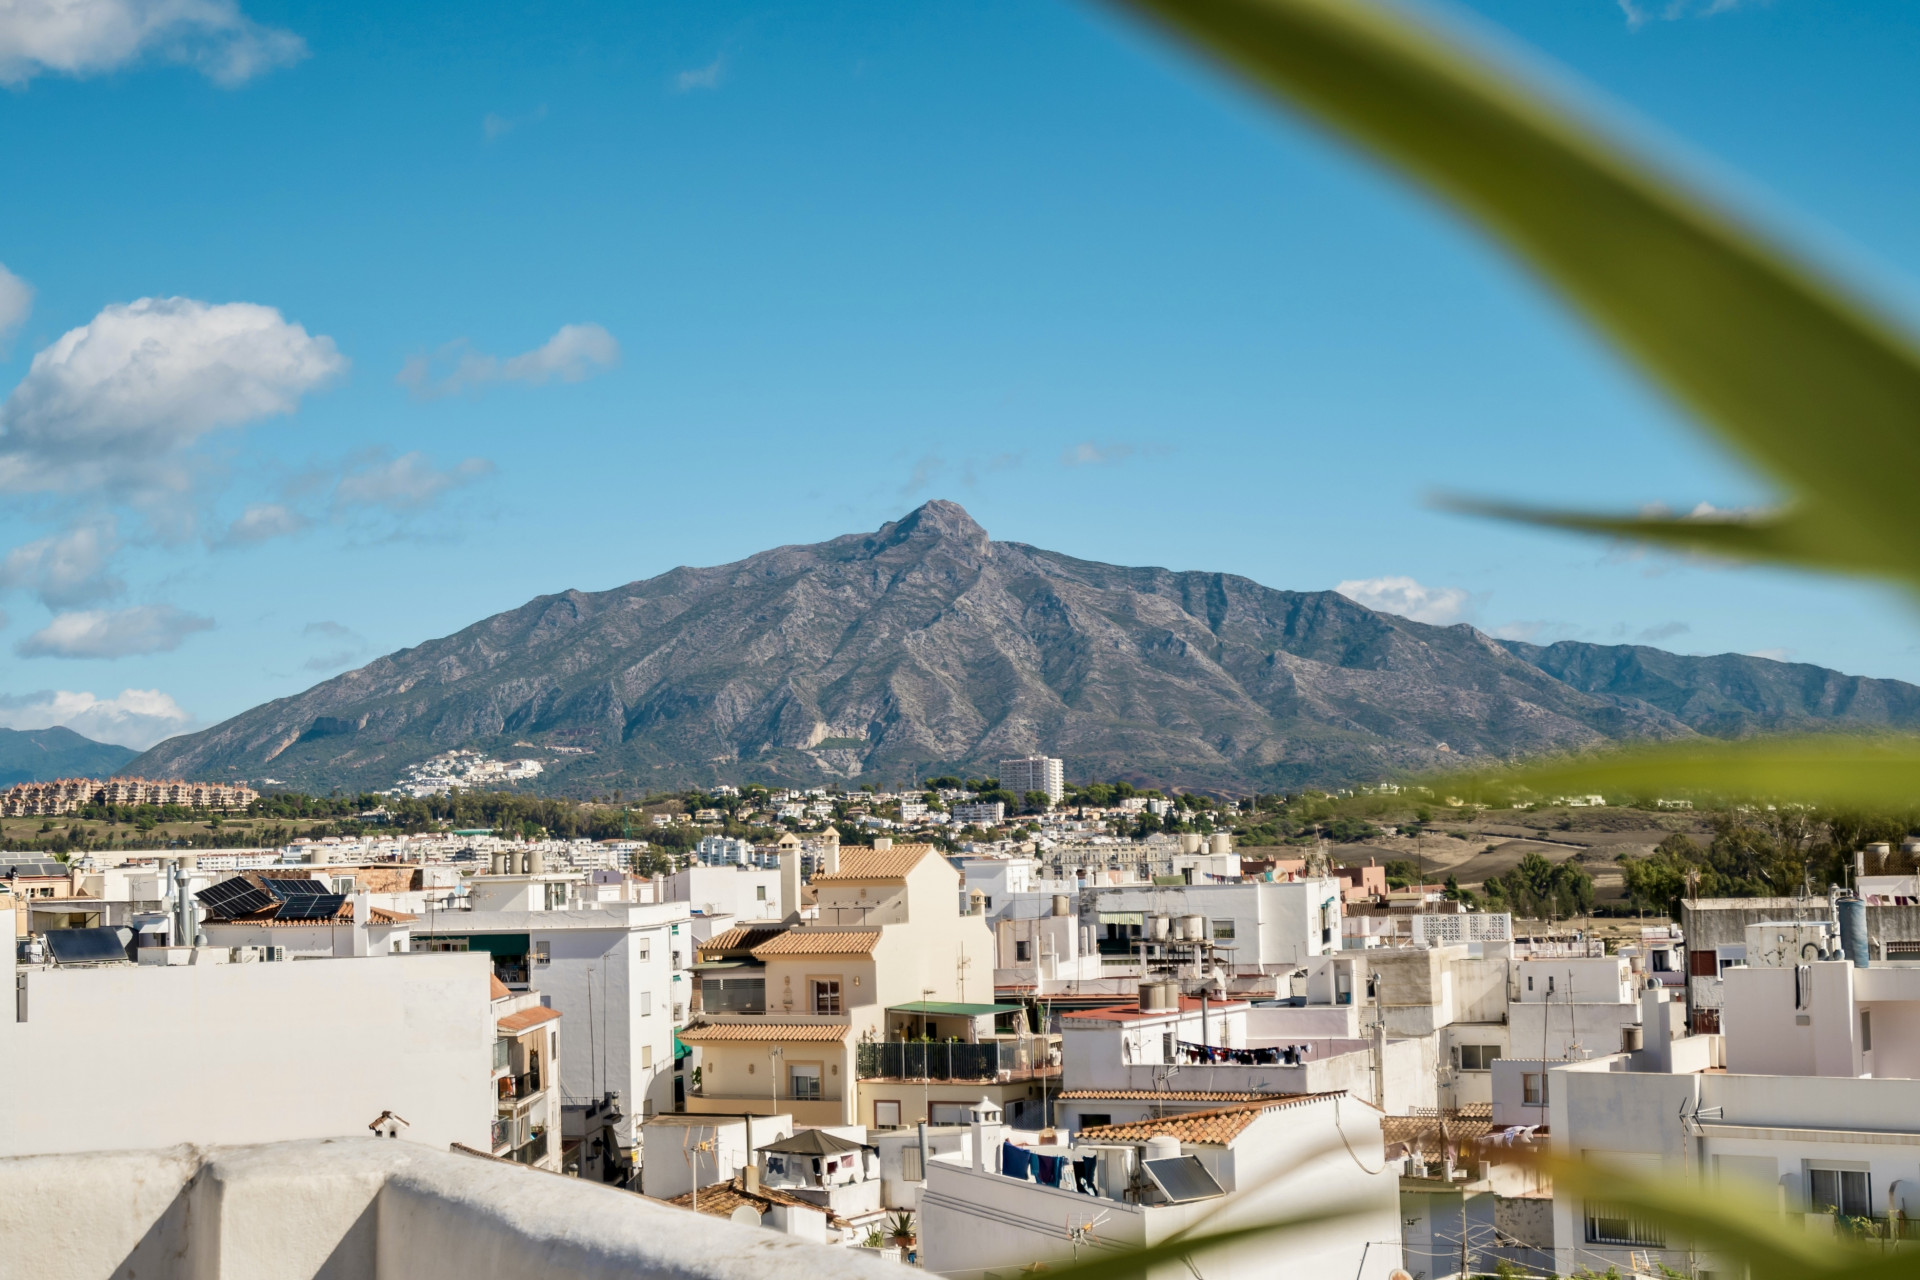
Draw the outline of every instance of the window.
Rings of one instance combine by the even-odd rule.
[[[916,1182],[925,1180],[921,1149],[916,1145],[910,1145],[902,1149],[902,1180]]]
[[[1496,1045],[1462,1045],[1458,1048],[1460,1069],[1478,1071],[1491,1069],[1492,1062],[1500,1057],[1500,1048]]]
[[[356,890],[355,879],[352,875],[330,877],[331,893],[352,896]]]
[[[542,940],[534,942],[534,962],[537,967],[551,965],[550,942]]]
[[[1664,1237],[1654,1223],[1635,1216],[1628,1208],[1588,1200],[1584,1205],[1587,1243],[1652,1247],[1664,1247]]]
[[[821,1096],[821,1070],[819,1065],[790,1064],[789,1069],[789,1096],[796,1100],[819,1100]]]
[[[875,1126],[885,1128],[898,1128],[901,1124],[901,1103],[896,1100],[875,1100]],[[919,1154],[915,1148],[915,1155]]]
[[[1811,1212],[1837,1211],[1848,1217],[1871,1217],[1873,1212],[1870,1194],[1870,1176],[1867,1170],[1812,1167],[1808,1170],[1808,1207]]]
[[[640,1012],[643,1017],[651,1015],[651,991],[642,991],[640,994]]]
[[[1523,1073],[1522,1080],[1523,1105],[1534,1106],[1544,1106],[1547,1101],[1547,1078],[1544,1073]]]
[[[763,884],[755,886],[756,892],[756,900],[764,902],[768,898],[766,885]]]
[[[1106,1126],[1111,1124],[1111,1113],[1082,1113],[1078,1118],[1078,1128],[1083,1129]]]
[[[1671,957],[1671,952],[1666,950],[1657,950],[1651,953],[1651,967],[1654,972],[1672,972]]]
[[[1030,961],[1030,942],[1026,940],[1017,940],[1015,944],[1015,958],[1017,963],[1024,963]]]
[[[652,1065],[653,1051],[651,1045],[642,1045],[641,1050],[641,1061],[640,1065],[644,1068],[650,1068]]]
[[[1175,1060],[1176,1046],[1176,1036],[1174,1032],[1165,1032],[1162,1038],[1162,1048],[1163,1062],[1171,1063]]]
[[[810,981],[812,1013],[830,1015],[842,1013],[840,983],[837,979],[818,979]]]
[[[1859,1015],[1860,1023],[1861,1047],[1863,1051],[1871,1051],[1873,1046],[1870,1014],[1869,1010],[1862,1010]]]
[[[1230,920],[1215,921],[1213,925],[1213,937],[1217,940],[1230,940],[1235,938],[1235,922]]]
[[[637,960],[644,963],[650,959],[650,951],[649,942],[645,940],[640,940],[637,944]]]
[[[983,909],[989,911],[993,909],[993,899],[988,895],[983,898]]]
[[[1526,988],[1530,993],[1534,988],[1534,979],[1530,974],[1526,980]]]

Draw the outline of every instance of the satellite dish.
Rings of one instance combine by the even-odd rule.
[[[752,1206],[743,1204],[735,1208],[729,1216],[731,1221],[738,1224],[757,1227],[762,1226],[762,1218],[760,1212]],[[1411,1276],[1406,1279],[1411,1280]]]

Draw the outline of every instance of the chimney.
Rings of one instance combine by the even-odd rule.
[[[822,862],[820,870],[826,874],[836,874],[839,869],[839,857],[840,849],[837,833],[830,830],[828,840],[823,849]]]
[[[893,842],[891,837],[881,836],[877,836],[872,839],[872,847],[877,850],[891,848]]]
[[[781,851],[780,858],[780,910],[782,919],[786,920],[795,916],[800,907],[801,855],[797,848]]]
[[[743,1168],[743,1181],[745,1192],[749,1195],[758,1195],[760,1191],[760,1171],[757,1165],[753,1161],[749,1152],[749,1162]]]

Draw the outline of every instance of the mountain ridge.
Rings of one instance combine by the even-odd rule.
[[[119,773],[138,753],[124,746],[92,740],[64,726],[35,730],[0,729],[0,788],[73,776],[105,776]]]
[[[1014,542],[995,542],[959,505],[936,499],[873,532],[773,548],[726,565],[682,568],[601,592],[556,592],[149,750],[133,767],[156,774],[281,780],[307,788],[391,786],[405,765],[456,746],[546,760],[548,788],[580,793],[733,780],[796,782],[833,778],[904,782],[929,772],[988,771],[999,757],[1043,750],[1066,759],[1070,776],[1129,777],[1172,785],[1228,788],[1333,785],[1459,762],[1596,746],[1611,740],[1738,734],[1785,727],[1920,727],[1920,687],[1739,655],[1693,658],[1640,647],[1502,642],[1462,623],[1443,628],[1373,611],[1335,592],[1284,592],[1233,574],[1108,565]]]

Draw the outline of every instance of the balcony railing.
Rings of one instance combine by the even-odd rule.
[[[1023,1078],[1058,1070],[1049,1063],[1051,1041],[1040,1038],[1022,1038],[978,1043],[906,1041],[860,1043],[856,1047],[856,1066],[860,1079],[880,1078],[983,1081]]]
[[[535,1131],[529,1142],[519,1149],[513,1152],[511,1158],[518,1162],[531,1165],[544,1158],[547,1153],[548,1140],[546,1130]]]
[[[510,1144],[513,1133],[513,1121],[511,1117],[495,1117],[491,1123],[491,1150],[496,1152]]]

